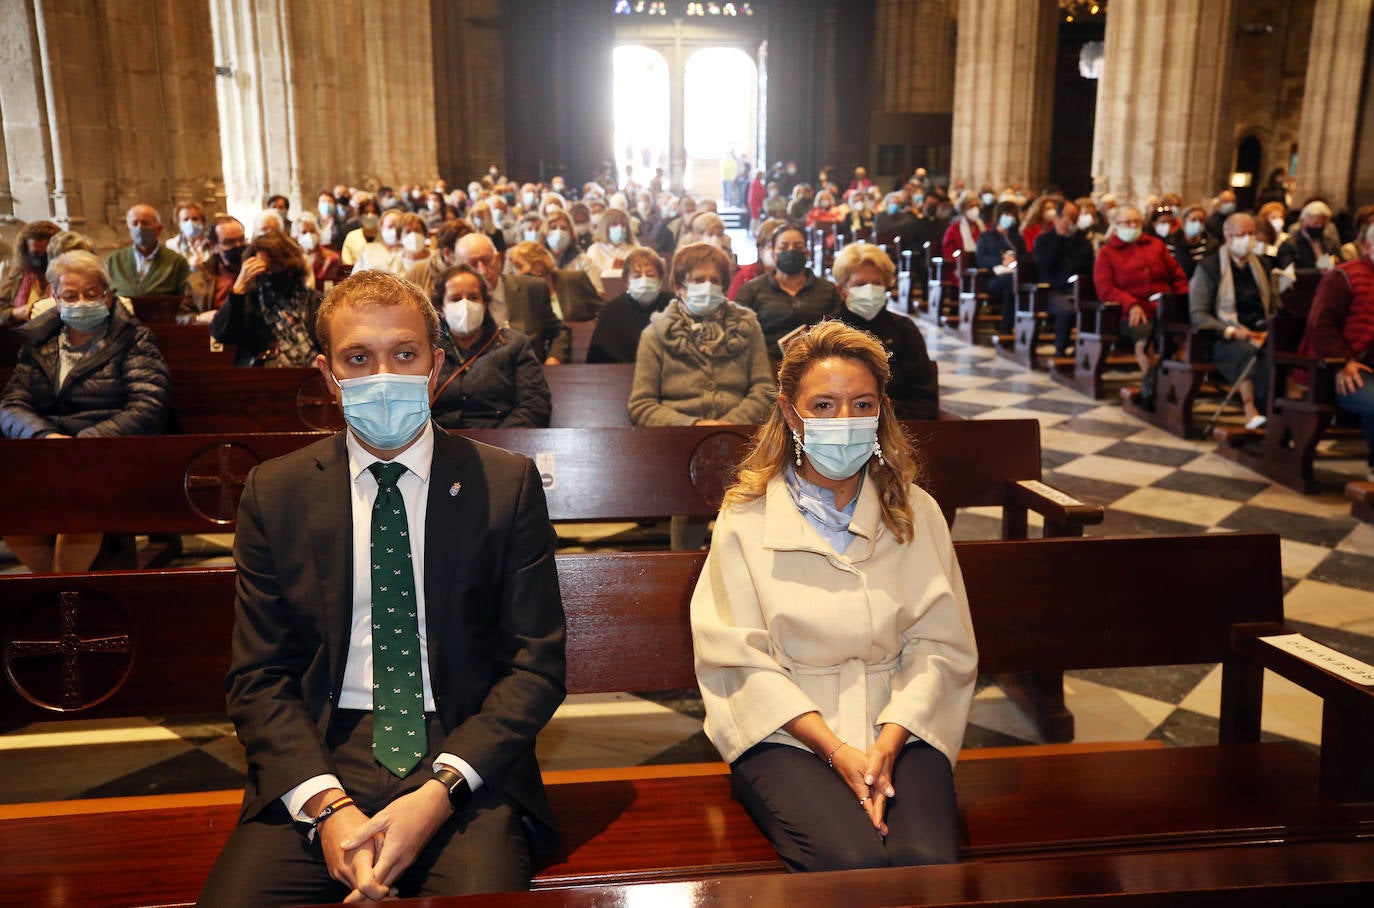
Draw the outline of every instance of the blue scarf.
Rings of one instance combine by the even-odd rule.
[[[863,476],[853,499],[842,509],[836,507],[833,492],[809,482],[798,475],[793,465],[789,463],[785,468],[784,477],[789,494],[793,502],[809,523],[837,553],[843,553],[856,536],[849,528],[862,488]]]

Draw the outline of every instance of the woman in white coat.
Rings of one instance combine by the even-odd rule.
[[[952,770],[960,748],[977,673],[977,654],[963,583],[945,521],[932,498],[915,485],[916,461],[883,391],[890,376],[885,352],[877,338],[834,321],[823,321],[790,343],[779,370],[779,396],[717,518],[711,549],[692,599],[691,617],[707,735],[730,765],[737,795],[791,870],[824,870],[958,861],[958,836]]]

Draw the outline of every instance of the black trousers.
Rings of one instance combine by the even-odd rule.
[[[951,766],[945,756],[923,741],[903,747],[894,764],[893,786],[898,796],[887,801],[888,838],[880,837],[851,790],[832,769],[810,751],[782,744],[763,744],[753,747],[732,764],[732,786],[735,794],[792,872],[954,863],[959,860],[957,809]]]
[[[1072,296],[1058,291],[1051,291],[1048,296],[1047,312],[1053,321],[1054,341],[1054,352],[1057,357],[1066,355],[1071,333],[1076,323],[1076,309]]]
[[[1015,275],[1008,274],[994,277],[988,281],[987,288],[989,299],[999,303],[1000,311],[999,334],[1010,335],[1014,329],[1016,297],[1016,290]]]
[[[446,821],[395,884],[402,898],[527,890],[531,875],[529,841],[519,810],[490,785],[483,785],[466,807]],[[197,904],[217,908],[311,904],[342,901],[349,888],[330,878],[318,837],[310,843],[279,800],[256,817],[237,826],[217,860]],[[328,743],[346,791],[368,817],[433,777],[427,769],[441,750],[444,737],[439,721],[431,718],[428,729],[429,755],[406,779],[398,779],[372,758],[372,714],[340,710],[331,726]]]

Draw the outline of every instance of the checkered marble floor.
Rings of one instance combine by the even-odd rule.
[[[995,356],[991,349],[966,345],[921,326],[941,370],[942,406],[969,418],[1035,418],[1041,423],[1045,482],[1108,509],[1103,525],[1089,528],[1091,535],[1137,535],[1257,530],[1281,533],[1287,619],[1297,630],[1374,664],[1374,527],[1354,521],[1340,492],[1343,481],[1363,474],[1362,451],[1334,448],[1318,465],[1328,491],[1316,496],[1299,495],[1216,455],[1213,441],[1183,441],[1126,415],[1114,399],[1095,401]],[[243,754],[224,716],[53,724],[0,730],[0,802],[178,792],[238,787],[243,780]],[[549,769],[700,761],[717,758],[700,729],[701,703],[694,690],[641,697],[625,694],[572,697],[539,740],[540,763]],[[1203,666],[1073,672],[1066,677],[1066,695],[1081,741],[1161,740],[1179,746],[1215,742],[1220,689],[1219,667]],[[1320,734],[1320,703],[1315,697],[1271,674],[1266,676],[1264,732],[1268,736],[1317,744]],[[1036,742],[1034,729],[994,684],[979,684],[965,744],[967,748]],[[666,525],[615,524],[559,528],[583,546],[661,546],[666,542]],[[1001,527],[994,508],[960,511],[952,531],[960,539],[996,538]],[[225,537],[209,537],[187,545],[202,564],[222,561]],[[62,765],[62,774],[37,770]]]

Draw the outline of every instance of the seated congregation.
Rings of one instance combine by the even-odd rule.
[[[25,226],[0,286],[10,359],[0,421],[9,449],[61,460],[85,440],[185,430],[198,383],[216,385],[227,416],[261,405],[288,409],[298,431],[225,435],[210,463],[176,476],[192,508],[234,532],[233,567],[101,575],[91,569],[138,566],[128,537],[154,529],[140,517],[94,529],[63,517],[5,542],[38,576],[0,579],[19,595],[79,597],[84,577],[136,617],[172,589],[216,599],[201,630],[182,628],[185,663],[225,679],[222,687],[139,682],[132,703],[74,698],[73,715],[162,703],[191,711],[223,696],[247,757],[242,804],[126,805],[121,824],[176,832],[187,848],[153,893],[125,880],[119,899],[225,905],[299,904],[709,878],[726,874],[968,864],[977,875],[1061,857],[1066,878],[1113,854],[1129,861],[1169,849],[1180,866],[1211,850],[1215,880],[1293,861],[1325,842],[1330,863],[1305,882],[1368,884],[1371,775],[1359,758],[1374,720],[1370,691],[1264,642],[1286,632],[1276,536],[1028,540],[1028,510],[1051,536],[1077,537],[1103,513],[1040,482],[1039,426],[1002,430],[989,419],[982,446],[942,452],[938,371],[916,320],[928,317],[953,333],[1012,352],[1053,344],[1040,364],[1068,377],[1082,368],[1091,391],[1115,359],[1166,388],[1172,365],[1204,364],[1239,395],[1249,442],[1308,384],[1329,380],[1328,419],[1351,413],[1374,444],[1374,209],[1361,209],[1345,237],[1320,199],[1263,225],[1222,193],[1208,212],[1167,197],[1142,209],[1099,200],[944,189],[920,175],[882,194],[859,169],[846,192],[829,180],[748,194],[758,264],[739,268],[716,204],[651,188],[511,182],[494,173],[468,186],[321,192],[315,212],[296,212],[278,195],[252,226],[184,204],[171,240],[152,205],[127,212],[131,243],[102,261],[82,238],[44,222]],[[1176,759],[1148,746],[960,756],[979,673],[992,674],[1044,729],[1072,727],[1061,690],[1064,669],[1223,662],[1221,741]],[[534,743],[567,693],[666,690],[698,688],[705,732],[723,765],[619,777],[541,772]],[[675,517],[673,553],[561,554],[552,520],[602,518],[548,461],[557,431],[578,431],[562,464],[581,456],[635,499],[619,517]],[[1325,699],[1321,756],[1290,743],[1259,743],[1263,668],[1279,671]],[[0,820],[35,841],[38,860],[0,873],[14,892],[48,893],[74,822],[57,813]],[[1122,589],[1110,623],[1097,607],[1103,590],[1153,558],[1196,577],[1166,603],[1143,589]],[[955,544],[948,529],[956,507],[1001,505],[1004,541]],[[658,431],[650,456],[683,460],[670,481],[698,496],[691,506],[625,452]],[[608,399],[617,421],[551,429],[590,393]],[[1298,336],[1275,348],[1271,320],[1307,293]],[[996,459],[1002,474],[973,490],[954,488]],[[6,689],[10,722],[39,700]],[[95,850],[118,863],[128,847],[98,834]],[[1252,572],[1207,570],[1240,559]]]

